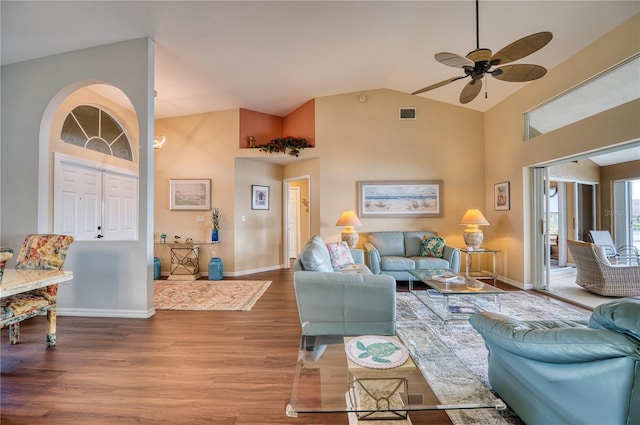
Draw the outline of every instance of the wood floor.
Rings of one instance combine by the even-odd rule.
[[[57,425],[117,425],[134,424],[177,425],[218,424],[222,425],[261,424],[348,424],[346,414],[301,415],[297,418],[289,418],[284,413],[293,380],[300,330],[290,269],[241,277],[245,279],[272,280],[270,287],[250,312],[159,311],[151,319],[129,319],[58,317],[57,346],[45,349],[45,317],[37,317],[22,323],[22,342],[14,346],[9,345],[7,329],[1,329],[0,424]],[[451,425],[446,413],[435,411],[411,415],[414,424]]]

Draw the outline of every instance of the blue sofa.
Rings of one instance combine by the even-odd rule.
[[[496,313],[482,312],[470,316],[470,324],[483,336],[488,352],[489,379],[492,387],[527,425],[570,424],[593,425],[640,424],[640,297],[619,299],[598,306],[587,323],[568,321],[519,321]]]
[[[386,335],[395,335],[396,315],[396,283],[394,277],[373,275],[365,264],[362,250],[351,250],[354,264],[336,267],[332,266],[329,250],[321,236],[313,236],[304,246],[294,263],[294,285],[299,316],[303,335],[309,336],[318,335],[363,335],[367,334]]]
[[[448,269],[457,273],[460,269],[460,249],[445,244],[442,257],[426,257],[420,256],[420,247],[425,236],[437,236],[437,233],[428,231],[382,231],[380,232],[371,232],[367,235],[368,240],[364,242],[365,254],[365,261],[373,273],[393,276],[397,280],[408,281],[412,276],[405,270],[412,269]]]

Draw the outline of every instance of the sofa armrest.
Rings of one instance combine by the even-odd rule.
[[[351,254],[355,264],[365,264],[364,251],[361,249],[350,249]]]
[[[381,259],[380,254],[376,247],[369,241],[365,241],[363,245],[365,249],[366,253],[366,258],[365,256],[366,263],[370,269],[373,274],[380,274],[381,270]]]
[[[443,258],[449,261],[449,266],[450,270],[456,273],[459,273],[460,269],[461,258],[461,254],[459,249],[453,246],[445,245],[443,252]]]
[[[569,363],[586,362],[623,357],[629,357],[640,359],[640,348],[638,342],[629,337],[611,330],[601,329],[593,329],[586,327],[586,322],[572,321],[522,321],[499,314],[487,312],[480,312],[471,316],[469,322],[482,336],[488,349],[495,346],[521,357],[549,363]]]

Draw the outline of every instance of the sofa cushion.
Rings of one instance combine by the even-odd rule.
[[[407,231],[403,233],[404,239],[405,251],[404,256],[408,257],[419,256],[420,252],[421,244],[425,237],[433,236],[437,236],[437,234],[433,232],[425,231]]]
[[[387,271],[404,270],[411,269],[415,269],[415,263],[412,259],[401,256],[385,256],[381,258],[381,269]]]
[[[371,232],[368,236],[369,241],[375,246],[381,256],[398,256],[402,257],[405,256],[405,246],[403,233],[398,231],[386,231],[382,232]]]
[[[334,272],[331,262],[329,251],[324,241],[320,236],[316,235],[309,240],[305,245],[299,255],[299,258],[305,270],[309,271],[330,272]]]
[[[425,236],[421,244],[420,252],[420,256],[425,257],[433,257],[442,258],[445,244],[444,238],[436,236]]]
[[[425,257],[420,256],[416,257],[410,257],[414,262],[416,269],[449,269],[450,267],[449,261],[443,258],[433,257]]]
[[[600,305],[595,308],[589,321],[589,327],[597,329],[602,328],[620,332],[634,337],[640,340],[640,297],[630,297],[608,302]]]
[[[340,242],[330,243],[326,244],[328,249],[331,261],[332,267],[335,268],[355,264],[349,248],[345,241]]]

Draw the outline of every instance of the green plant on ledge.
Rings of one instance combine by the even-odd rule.
[[[220,208],[214,207],[216,208],[212,208],[211,213],[211,218],[212,228],[215,229],[219,229],[220,225],[220,221],[222,217],[221,211]]]
[[[275,152],[281,152],[286,153],[288,148],[289,150],[288,154],[298,157],[301,150],[310,146],[305,138],[301,138],[289,136],[285,136],[287,137],[277,138],[272,140],[267,144],[260,146],[261,151],[272,153]]]

